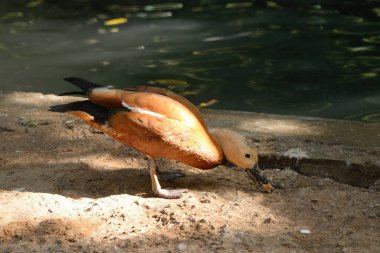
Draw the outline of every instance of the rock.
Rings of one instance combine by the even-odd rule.
[[[186,243],[182,242],[181,242],[177,244],[176,249],[179,251],[183,251],[187,249],[188,245]]]
[[[300,233],[305,234],[311,234],[311,231],[307,229],[302,229],[301,228]]]

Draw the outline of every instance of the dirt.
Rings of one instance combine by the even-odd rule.
[[[158,164],[163,170],[180,169],[188,175],[173,182],[163,182],[164,187],[190,189],[181,199],[171,200],[157,198],[152,194],[144,156],[82,123],[79,119],[66,115],[52,113],[32,106],[21,105],[17,106],[1,106],[0,114],[0,252],[308,252],[380,252],[380,192],[373,188],[367,189],[339,183],[326,178],[304,176],[286,168],[269,168],[264,171],[265,175],[282,187],[272,194],[262,192],[240,169],[224,165],[208,171],[202,171],[171,161],[160,160]]]

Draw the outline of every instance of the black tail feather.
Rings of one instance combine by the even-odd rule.
[[[65,92],[58,95],[59,96],[75,95],[79,95],[86,96],[86,93],[82,91],[73,91],[71,92]]]
[[[64,80],[73,84],[79,88],[84,92],[87,93],[92,89],[100,87],[102,87],[102,86],[91,82],[77,77],[67,77],[69,78],[64,78]]]
[[[90,100],[87,100],[83,101],[73,102],[71,103],[52,106],[49,109],[49,111],[56,112],[62,112],[62,113],[70,111],[82,111],[87,113],[94,117],[94,120],[99,123],[103,124],[107,122],[108,118],[111,116],[112,112],[106,108],[95,104],[89,101]]]

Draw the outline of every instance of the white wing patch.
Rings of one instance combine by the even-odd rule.
[[[164,115],[154,112],[144,109],[136,107],[129,106],[128,104],[123,101],[122,100],[122,105],[131,111],[134,112],[143,114],[147,114],[152,116],[161,118],[165,117]]]

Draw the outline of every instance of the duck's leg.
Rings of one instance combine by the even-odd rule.
[[[170,190],[168,189],[162,189],[160,184],[158,178],[155,160],[148,156],[148,162],[147,160],[151,181],[152,187],[152,191],[158,196],[163,198],[172,199],[180,198],[182,195],[182,193],[187,191],[187,189],[174,189]]]

